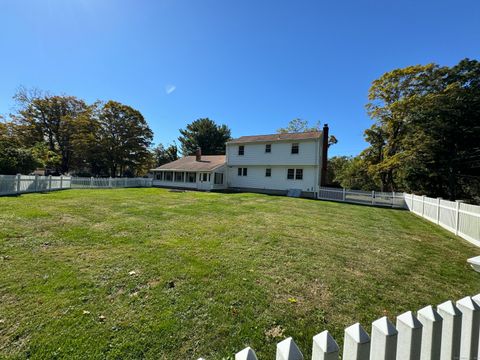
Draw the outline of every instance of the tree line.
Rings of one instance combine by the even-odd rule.
[[[0,174],[28,174],[38,168],[44,168],[47,174],[69,174],[81,176],[143,176],[152,168],[178,159],[180,153],[186,155],[193,154],[199,146],[205,154],[225,154],[225,141],[231,138],[230,129],[225,125],[219,125],[207,118],[198,119],[180,131],[180,150],[175,143],[167,146],[159,144],[153,148],[153,133],[140,111],[115,101],[97,102],[90,104],[74,96],[62,95],[53,95],[40,91],[21,88],[14,96],[16,107],[15,111],[8,120],[0,121]]]
[[[357,156],[351,157],[340,156],[330,159],[329,168],[329,180],[332,185],[355,189],[389,191],[404,191],[451,199],[468,199],[480,203],[480,63],[474,60],[465,59],[451,67],[434,64],[412,66],[387,72],[378,79],[374,81],[369,91],[367,110],[374,123],[365,133],[365,138],[370,145]]]

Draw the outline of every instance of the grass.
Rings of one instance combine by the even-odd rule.
[[[405,211],[326,202],[251,194],[179,193],[151,189],[78,190],[0,198],[0,358],[97,359],[195,359],[201,356],[210,359],[233,358],[234,353],[249,345],[263,358],[274,357],[276,342],[291,335],[309,359],[312,335],[328,328],[341,344],[344,328],[358,321],[369,331],[371,321],[386,314],[393,321],[396,314],[479,292],[480,276],[467,266],[466,259],[477,254],[479,249],[452,234]]]

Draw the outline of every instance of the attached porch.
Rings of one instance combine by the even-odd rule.
[[[188,171],[166,170],[154,170],[153,173],[154,177],[153,182],[153,186],[172,188],[178,188],[200,190],[206,191],[226,189],[225,170],[223,166],[222,168],[209,171]]]

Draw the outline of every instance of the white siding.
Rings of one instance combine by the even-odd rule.
[[[284,141],[240,144],[227,144],[227,163],[229,166],[234,165],[320,165],[321,139],[316,140],[290,141]],[[291,154],[291,147],[292,143],[299,143],[299,154]],[[240,145],[244,145],[244,155],[238,155],[238,149]],[[265,144],[271,144],[271,152],[266,154],[265,150]]]
[[[267,165],[259,166],[258,165],[252,166],[244,165],[246,166],[228,166],[227,170],[228,176],[228,186],[235,188],[246,188],[270,190],[276,190],[299,189],[303,191],[315,191],[315,179],[317,179],[314,172],[318,172],[318,167],[314,166],[265,166]],[[287,168],[299,168],[303,169],[303,180],[291,180],[287,179]],[[238,167],[247,167],[247,176],[238,176]],[[271,168],[271,177],[265,177],[265,168]]]

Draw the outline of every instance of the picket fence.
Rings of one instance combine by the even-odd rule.
[[[338,188],[320,187],[317,197],[319,199],[337,201],[360,204],[369,205],[390,207],[401,208],[405,208],[404,193],[388,192],[383,192],[354,190],[342,188]]]
[[[134,187],[152,187],[152,179],[146,178],[92,178],[78,177],[56,176],[20,175],[0,175],[0,196],[5,195],[12,195],[26,193],[43,192],[66,189],[79,188],[111,188]]]
[[[410,211],[426,219],[439,225],[461,237],[474,244],[480,247],[480,206],[467,204],[460,201],[450,201],[439,198],[434,199],[424,196],[420,196],[409,194],[404,194],[405,204]]]
[[[396,317],[396,327],[385,316],[372,323],[371,338],[358,322],[345,329],[343,347],[343,360],[450,360],[454,359],[471,360],[480,359],[479,337],[480,321],[480,294],[473,297],[465,297],[455,303],[449,300],[439,305],[435,308],[429,305],[418,311],[416,315],[411,310]],[[313,342],[311,360],[339,360],[339,346],[327,330],[313,337]],[[303,360],[303,354],[292,338],[288,338],[277,344],[276,350],[276,360]],[[235,354],[235,360],[258,360],[253,348],[248,347]]]

